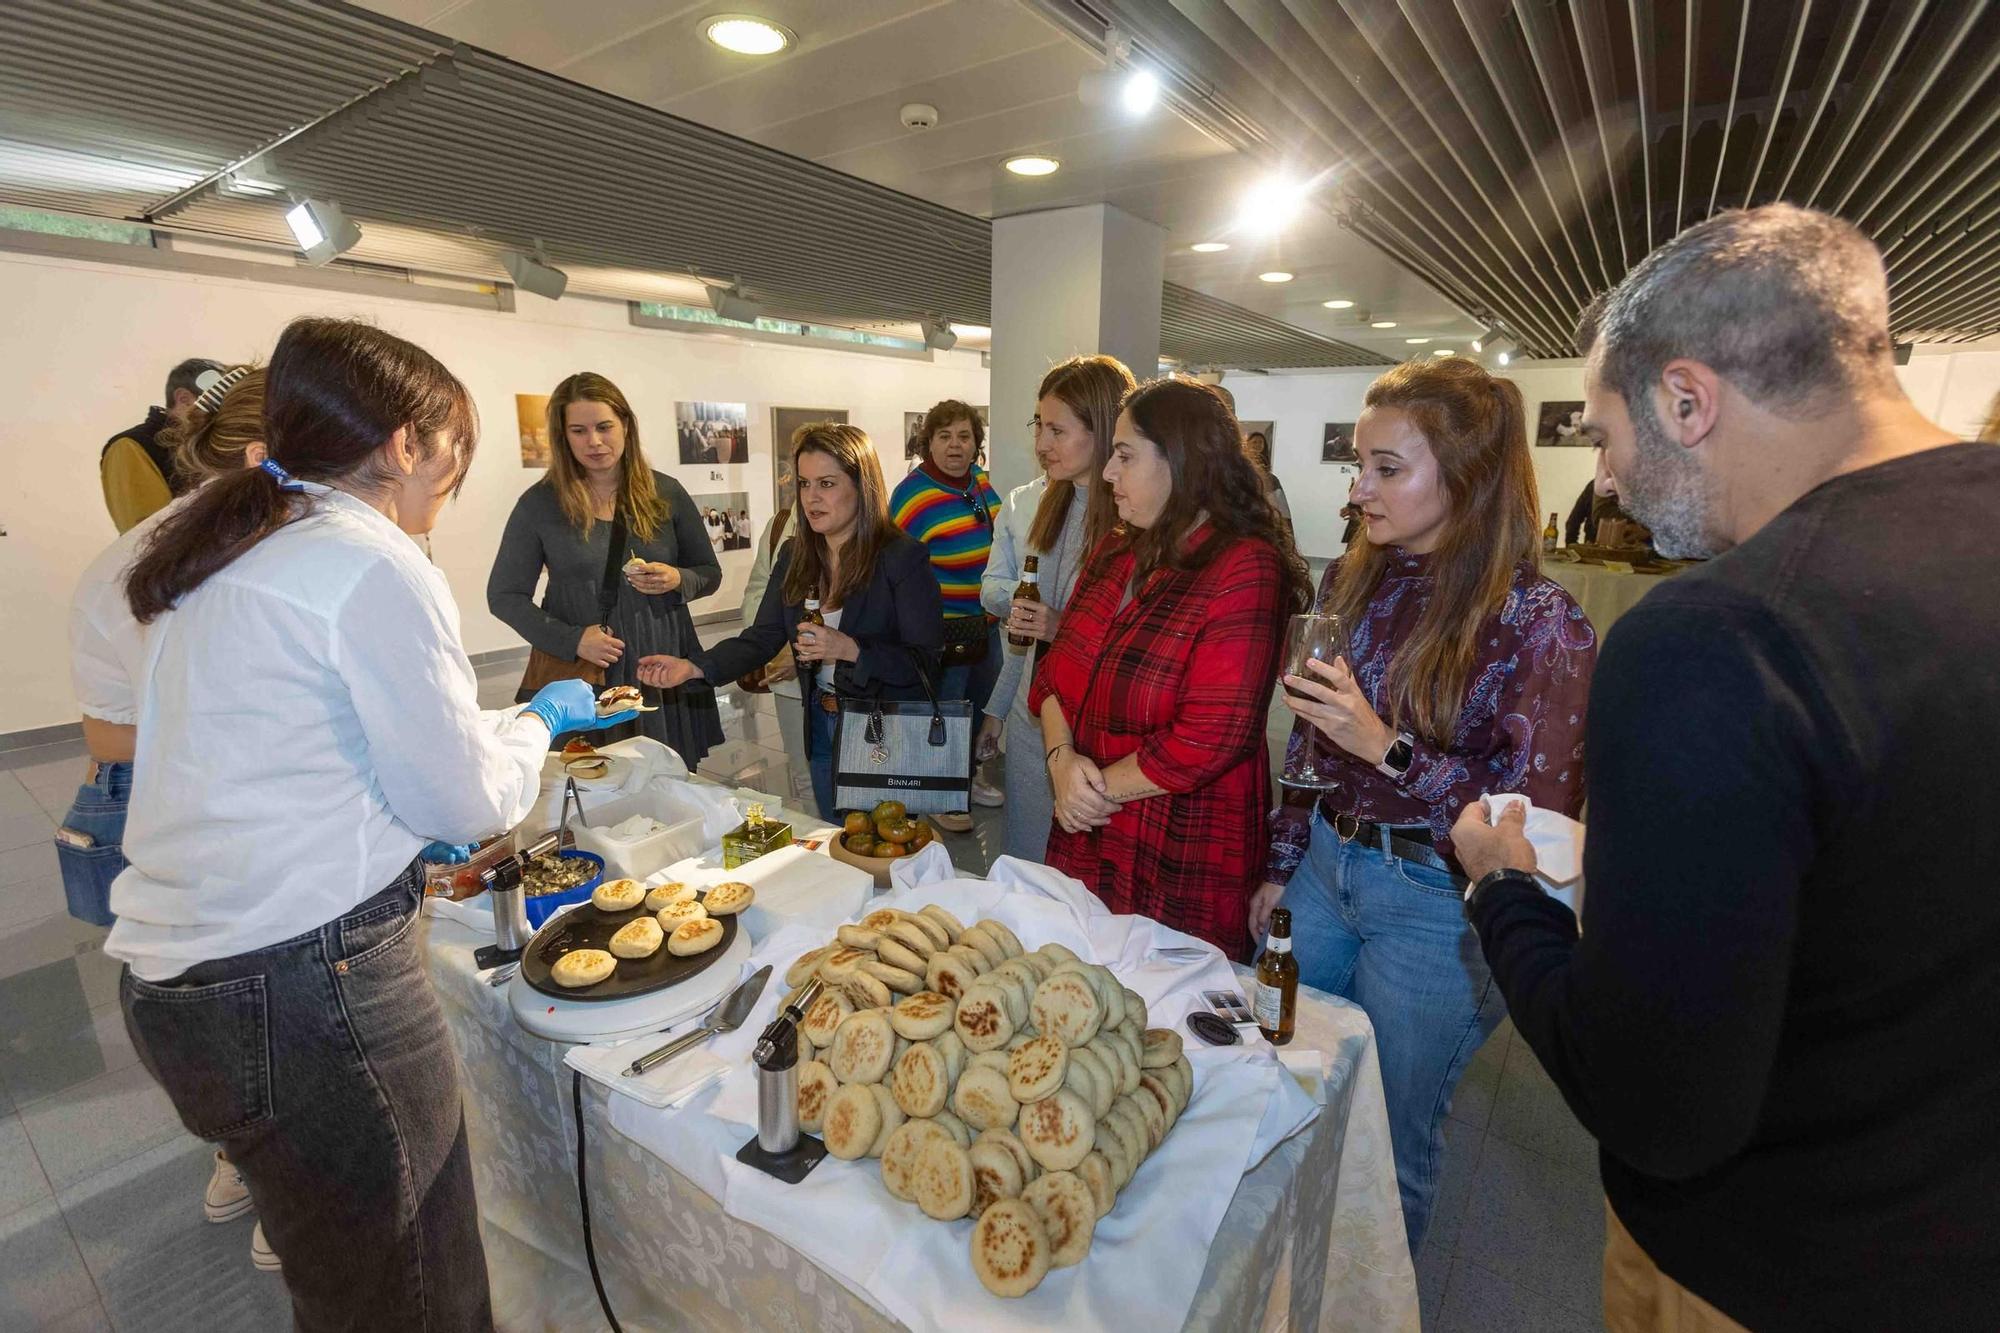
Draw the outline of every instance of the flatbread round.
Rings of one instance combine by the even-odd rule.
[[[1182,1112],[1191,1103],[1194,1086],[1193,1069],[1188,1059],[1184,1053],[1172,1068],[1179,1078],[1179,1093]]]
[[[1040,1168],[1015,1134],[1011,1130],[997,1128],[983,1131],[975,1141],[986,1141],[1001,1144],[1013,1155],[1019,1167],[1024,1184],[1035,1179],[1040,1173]]]
[[[943,995],[933,991],[921,991],[900,1000],[891,1011],[890,1021],[898,1035],[913,1041],[928,1040],[950,1030],[955,1012],[955,1003]]]
[[[1009,956],[996,937],[991,934],[982,923],[967,928],[959,937],[957,944],[975,949],[982,955],[990,966],[996,967],[1007,960]]]
[[[645,888],[636,880],[621,878],[604,882],[592,891],[591,900],[594,906],[607,913],[626,911],[641,906],[647,895]]]
[[[969,1055],[956,1033],[947,1028],[929,1041],[946,1062],[949,1072],[949,1081],[954,1087],[967,1061]]]
[[[972,1205],[975,1193],[974,1171],[966,1147],[952,1139],[940,1140],[933,1138],[918,1151],[912,1183],[915,1202],[928,1217],[948,1222],[964,1217]]]
[[[816,973],[820,964],[832,953],[834,946],[826,946],[803,954],[787,969],[785,976],[786,985],[792,987],[800,987],[806,984]],[[652,907],[650,895],[647,904]]]
[[[1178,1033],[1170,1029],[1155,1028],[1144,1030],[1139,1061],[1142,1070],[1154,1070],[1171,1065],[1182,1056],[1183,1043]]]
[[[954,942],[965,928],[962,922],[946,909],[936,904],[929,904],[919,909],[917,916],[929,917],[943,927],[950,937],[945,943]]]
[[[1009,1062],[1010,1091],[1017,1101],[1025,1105],[1045,1099],[1064,1086],[1069,1060],[1067,1049],[1057,1037],[1043,1035],[1030,1039],[1012,1051]]]
[[[873,955],[868,951],[838,945],[820,965],[820,973],[829,984],[838,985],[857,973],[861,962]]]
[[[1041,946],[1038,952],[1044,957],[1055,963],[1066,961],[1081,961],[1076,954],[1065,946],[1055,942],[1050,942]]]
[[[1129,1182],[1136,1168],[1137,1157],[1133,1155],[1117,1117],[1107,1116],[1099,1120],[1093,1154],[1102,1154],[1111,1168],[1114,1193],[1122,1191]]]
[[[799,1123],[803,1131],[816,1134],[821,1131],[828,1101],[840,1085],[830,1068],[819,1060],[805,1060],[799,1064],[797,1103]]]
[[[1007,970],[1016,965],[1011,961],[982,977],[981,983],[1003,995],[1011,1019],[1017,1029],[1024,1028],[1030,1023],[1032,995],[1035,987],[1022,979],[1017,972]]]
[[[694,898],[696,893],[694,886],[678,881],[671,881],[657,886],[646,893],[644,904],[649,911],[658,912],[669,904]],[[791,980],[788,972],[788,984],[800,984],[804,977],[797,981]]]
[[[1126,1018],[1135,1022],[1138,1027],[1143,1030],[1148,1020],[1147,1006],[1145,1000],[1135,991],[1124,987],[1124,993],[1126,1004]]]
[[[926,965],[925,979],[927,988],[940,993],[954,1000],[961,998],[979,979],[979,970],[959,955],[945,949],[932,954]]]
[[[1063,1086],[1074,1093],[1091,1107],[1093,1115],[1100,1115],[1109,1104],[1108,1090],[1104,1085],[1100,1066],[1093,1064],[1094,1058],[1084,1047],[1074,1051],[1066,1051],[1066,1056]]]
[[[867,1155],[883,1128],[880,1106],[870,1085],[844,1084],[831,1095],[825,1108],[822,1126],[822,1139],[830,1154],[844,1160],[857,1160]]]
[[[864,971],[858,970],[840,983],[857,1009],[889,1006],[896,998],[884,982]]]
[[[890,1090],[897,1104],[907,1116],[924,1118],[934,1116],[944,1108],[951,1088],[949,1073],[944,1057],[931,1045],[919,1042],[911,1045],[895,1060],[890,1076]]]
[[[669,952],[677,956],[695,956],[714,948],[721,942],[725,929],[721,921],[709,918],[684,922],[673,930],[666,939]]]
[[[750,884],[739,881],[729,881],[711,887],[703,897],[703,902],[711,917],[738,914],[754,903],[755,891]]]
[[[1031,1021],[1038,1032],[1059,1037],[1068,1047],[1085,1045],[1097,1032],[1102,1014],[1101,1004],[1094,990],[1085,978],[1074,973],[1057,972],[1036,989],[1031,1006]]]
[[[1082,1180],[1091,1193],[1098,1218],[1108,1215],[1115,1203],[1117,1186],[1113,1170],[1108,1159],[1100,1149],[1093,1149],[1077,1167],[1074,1174]]]
[[[1001,1199],[985,1210],[971,1231],[970,1248],[972,1267],[984,1286],[996,1296],[1013,1299],[1024,1295],[1036,1288],[1048,1272],[1050,1248],[1046,1230],[1032,1207],[1017,1199]]]
[[[1001,946],[1007,958],[1012,959],[1021,957],[1025,951],[1018,937],[1004,924],[996,920],[988,918],[976,923],[987,930]]]
[[[1119,1081],[1118,1090],[1120,1094],[1129,1096],[1137,1091],[1141,1072],[1134,1044],[1121,1033],[1115,1032],[1106,1035],[1102,1049],[1111,1053],[1118,1063]]]
[[[936,917],[926,912],[921,911],[904,918],[911,924],[919,928],[930,941],[934,952],[944,950],[952,944],[953,932]]]
[[[585,948],[572,950],[560,956],[551,967],[551,977],[557,984],[567,988],[582,988],[594,985],[610,977],[617,967],[616,957],[603,950]]]
[[[1095,1197],[1089,1187],[1079,1176],[1068,1171],[1054,1171],[1041,1176],[1024,1187],[1021,1197],[1035,1212],[1044,1225],[1050,1244],[1050,1267],[1066,1267],[1079,1263],[1087,1255],[1098,1215]]]
[[[894,1197],[906,1202],[915,1202],[915,1183],[917,1162],[924,1147],[934,1140],[952,1141],[949,1131],[930,1119],[912,1118],[906,1120],[892,1131],[880,1156],[883,1183]]]
[[[1166,1105],[1145,1083],[1143,1077],[1140,1089],[1131,1096],[1131,1101],[1143,1118],[1148,1138],[1147,1152],[1155,1151],[1164,1139],[1167,1128]]]
[[[1012,1096],[1004,1070],[969,1064],[962,1074],[952,1094],[951,1107],[955,1114],[974,1130],[1009,1127],[1015,1123],[1020,1109]]]
[[[942,1111],[932,1118],[933,1122],[943,1127],[954,1140],[962,1147],[969,1147],[974,1137],[969,1127],[953,1113],[949,1111]]]
[[[885,934],[876,950],[878,961],[911,973],[920,979],[924,976],[930,951],[920,952]]]
[[[800,1030],[815,1046],[823,1049],[830,1047],[838,1027],[855,1010],[845,994],[836,989],[824,989],[807,1010],[800,1025]]]
[[[1018,1161],[1005,1146],[982,1136],[969,1149],[975,1180],[975,1196],[970,1212],[973,1217],[980,1216],[987,1207],[1001,1199],[1018,1197],[1026,1183]]]
[[[892,991],[904,995],[913,995],[925,989],[922,975],[874,959],[861,961],[860,972],[879,980]]]
[[[642,915],[620,927],[612,936],[608,945],[610,952],[619,958],[640,959],[652,956],[664,944],[665,932],[660,923],[651,916]]]
[[[993,1050],[1006,1045],[1015,1032],[1015,1026],[1002,995],[997,989],[980,984],[966,991],[956,1006],[953,1027],[968,1049],[977,1052]]]
[[[897,943],[925,960],[942,947],[916,921],[899,918],[891,923],[880,928],[885,942]]]
[[[701,902],[689,898],[669,902],[655,911],[655,919],[662,928],[670,932],[686,922],[707,919],[708,911]]]
[[[1075,1049],[1070,1052],[1071,1069],[1082,1068],[1087,1070],[1092,1082],[1093,1095],[1090,1100],[1095,1114],[1100,1118],[1108,1112],[1118,1093],[1120,1078],[1114,1056],[1106,1055],[1097,1044]]]
[[[844,1083],[877,1083],[887,1074],[895,1049],[895,1035],[885,1011],[878,1009],[864,1009],[850,1015],[841,1022],[832,1039],[827,1062],[837,1077]]]
[[[895,908],[880,908],[865,915],[859,923],[862,928],[877,931],[884,930],[888,924],[900,920],[903,914]]]
[[[1142,1075],[1140,1096],[1150,1096],[1158,1105],[1162,1114],[1164,1125],[1162,1137],[1171,1130],[1178,1117],[1177,1099],[1171,1089],[1157,1073],[1149,1071]]]
[[[843,946],[872,953],[876,950],[882,937],[880,930],[851,924],[842,924],[836,930],[836,942]]]
[[[983,976],[995,966],[987,957],[976,948],[962,941],[950,947],[946,952],[955,957],[963,959],[978,975]]]
[[[1023,1108],[1019,1114],[1017,1135],[1037,1163],[1047,1170],[1067,1170],[1076,1166],[1094,1145],[1096,1122],[1089,1108],[1073,1093],[1059,1090],[1050,1097]]]
[[[884,1084],[877,1083],[866,1085],[876,1100],[882,1124],[866,1155],[878,1158],[885,1149],[890,1134],[906,1120],[905,1114],[895,1101],[888,1088]]]

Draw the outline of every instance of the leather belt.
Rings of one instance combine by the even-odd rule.
[[[1388,826],[1359,818],[1350,812],[1328,813],[1322,811],[1324,816],[1342,842],[1359,841],[1371,847],[1383,847],[1385,836],[1387,848],[1393,856],[1435,869],[1443,870],[1462,883],[1468,879],[1456,859],[1438,852],[1429,828]]]

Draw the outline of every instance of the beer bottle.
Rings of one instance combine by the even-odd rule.
[[[1275,1045],[1284,1045],[1292,1039],[1295,1026],[1298,978],[1298,964],[1292,952],[1291,915],[1288,909],[1276,908],[1272,914],[1266,949],[1258,957],[1255,968],[1256,980],[1253,1008],[1257,1023],[1265,1038]]]
[[[801,618],[801,624],[825,625],[825,620],[820,608],[820,601],[816,598],[807,598],[804,604],[804,612]]]
[[[1023,562],[1022,578],[1013,596],[1014,601],[1040,602],[1038,583],[1038,555],[1028,555]],[[1007,636],[1009,645],[1016,651],[1025,651],[1035,642],[1031,637],[1011,632]]]
[[[1542,535],[1542,546],[1545,553],[1552,553],[1557,549],[1560,536],[1556,513],[1552,512]]]

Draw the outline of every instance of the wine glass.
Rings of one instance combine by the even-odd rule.
[[[1306,665],[1313,660],[1330,664],[1347,651],[1347,627],[1340,616],[1329,613],[1294,614],[1289,620],[1282,673],[1317,681]],[[1320,732],[1309,724],[1305,728],[1300,754],[1288,756],[1280,780],[1286,787],[1327,791],[1338,785],[1332,766],[1322,754]],[[1287,683],[1286,692],[1290,698],[1308,698]]]

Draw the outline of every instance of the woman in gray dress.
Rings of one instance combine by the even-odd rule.
[[[564,661],[581,660],[605,668],[606,684],[639,684],[635,664],[647,655],[687,656],[700,648],[687,603],[717,590],[722,573],[700,513],[679,481],[650,469],[642,452],[636,419],[623,393],[605,377],[584,371],[561,381],[548,404],[551,469],[518,500],[503,534],[488,584],[488,608],[534,647]],[[692,770],[724,738],[714,694],[706,684],[696,682],[658,694],[659,711],[641,714],[636,727],[675,750]],[[626,532],[610,633],[599,625],[600,591],[615,520],[622,516]],[[538,606],[533,595],[545,569],[548,576],[547,592]]]

